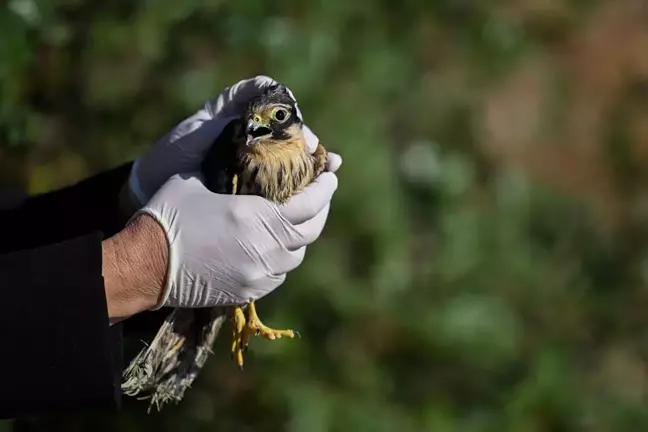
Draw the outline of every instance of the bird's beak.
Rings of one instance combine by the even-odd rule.
[[[272,133],[272,130],[267,126],[263,124],[253,121],[255,120],[250,119],[247,124],[246,131],[247,140],[246,141],[246,145],[250,146],[258,142],[259,138],[266,136]]]

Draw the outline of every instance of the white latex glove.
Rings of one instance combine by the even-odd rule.
[[[304,260],[305,246],[316,240],[323,229],[328,214],[329,204],[338,184],[336,174],[326,171],[302,192],[293,196],[286,204],[278,205],[258,196],[241,196],[211,193],[204,185],[200,174],[173,175],[145,206],[135,214],[145,213],[154,217],[164,229],[169,243],[169,260],[166,287],[161,301],[156,308],[164,306],[193,308],[202,307],[240,305],[261,298],[282,284],[288,272],[296,268]]]
[[[243,80],[227,88],[216,97],[207,101],[199,111],[176,126],[173,130],[163,137],[144,155],[136,160],[131,171],[128,184],[129,195],[137,209],[147,202],[162,184],[174,174],[199,171],[203,159],[212,144],[231,120],[242,117],[249,99],[260,94],[268,87],[277,83],[274,79],[264,76],[257,76],[250,79]],[[314,152],[319,142],[318,138],[308,127],[303,126],[309,152]],[[329,152],[328,170],[335,172],[342,163],[340,156]]]

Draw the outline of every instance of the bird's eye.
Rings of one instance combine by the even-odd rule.
[[[282,109],[279,109],[275,111],[274,116],[277,121],[283,121],[285,120],[287,116],[287,112],[286,111]]]

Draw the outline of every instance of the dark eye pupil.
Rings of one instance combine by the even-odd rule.
[[[282,121],[284,120],[286,116],[286,112],[283,110],[278,110],[275,115],[276,119],[280,121]]]

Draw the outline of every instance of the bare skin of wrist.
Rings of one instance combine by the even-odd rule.
[[[157,305],[165,285],[168,259],[168,245],[165,234],[161,226],[152,217],[142,214],[129,223],[126,228],[114,236],[102,242],[102,253],[103,275],[110,323],[114,323],[144,311],[148,310]]]

